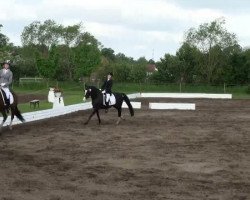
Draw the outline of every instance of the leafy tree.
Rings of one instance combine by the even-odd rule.
[[[5,35],[0,32],[0,48],[2,48],[8,44],[9,40],[9,38]],[[0,24],[0,30],[1,32],[1,28],[4,26],[1,24]]]
[[[75,45],[79,39],[81,35],[82,23],[77,23],[79,24],[71,25],[73,26],[62,27],[62,25],[59,27],[63,28],[61,30],[61,36],[63,40],[65,45],[69,47]]]
[[[59,63],[60,67],[57,72],[58,76],[57,78],[60,80],[69,79],[69,80],[73,80],[75,71],[75,65],[74,61],[75,57],[75,53],[74,49],[77,44],[78,43],[79,43],[80,38],[82,35],[81,31],[82,27],[82,23],[80,23],[75,25],[64,27],[62,27],[61,37],[64,44],[60,46],[59,50],[60,56]]]
[[[117,81],[124,82],[129,81],[130,76],[131,72],[131,67],[130,67],[131,65],[125,62],[121,63],[117,63],[114,65],[114,69],[113,72],[114,70],[115,80]]]
[[[114,50],[110,48],[103,48],[101,51],[101,55],[102,55],[111,61],[114,61],[115,59],[115,57]]]
[[[24,30],[21,35],[21,40],[23,45],[29,45],[33,44],[38,45],[45,45],[48,49],[53,45],[58,44],[60,36],[61,36],[62,32],[62,26],[57,24],[56,23],[55,21],[51,20],[47,20],[42,23],[39,21],[35,21],[29,25],[25,27],[24,26]]]
[[[27,46],[23,47],[17,47],[15,50],[15,57],[13,60],[16,66],[12,69],[14,76],[15,74],[14,78],[18,79],[21,77],[32,77],[39,76],[39,72],[37,68],[36,62],[36,58],[37,48],[33,46]]]
[[[12,55],[12,53],[13,45],[11,44],[9,44],[9,38],[5,35],[0,32],[0,57],[1,60],[11,59]],[[0,25],[0,30],[1,32],[1,28],[3,27],[1,23]]]
[[[36,21],[25,27],[22,36],[22,42],[24,46],[35,46],[37,49],[37,55],[36,64],[38,67],[39,71],[43,76],[52,78],[53,77],[62,80],[68,79],[71,80],[79,78],[79,77],[89,75],[98,64],[100,61],[100,53],[99,48],[100,44],[90,33],[86,32],[82,32],[82,23],[74,24],[76,25],[65,26],[58,24],[52,20],[47,20],[43,23]]]
[[[100,51],[98,47],[99,43],[98,42],[92,35],[88,33],[83,33],[85,34],[82,34],[74,51],[75,53],[75,64],[76,68],[75,72],[76,78],[85,77],[83,76],[88,76],[97,68],[101,61],[100,58]]]
[[[197,77],[197,76],[199,73],[198,67],[198,62],[199,58],[201,55],[200,51],[195,47],[190,46],[188,43],[183,43],[182,45],[177,52],[176,55],[180,62],[178,66],[179,66],[179,79],[183,81],[181,82],[188,82],[190,83],[196,81]]]
[[[185,37],[185,42],[192,46],[196,47],[197,48],[203,53],[204,57],[202,61],[204,62],[200,63],[203,67],[202,69],[206,77],[207,83],[211,83],[213,78],[212,77],[214,74],[216,70],[215,70],[218,66],[217,62],[220,56],[220,52],[229,47],[238,45],[237,44],[236,34],[230,33],[222,26],[225,24],[225,20],[221,19],[216,19],[218,20],[213,21],[210,23],[205,23],[200,25],[198,29],[192,28],[188,31]]]
[[[114,66],[111,62],[110,65],[113,66],[114,77],[114,78],[116,81],[125,82],[131,80],[132,69],[134,65],[136,65],[137,60],[136,62],[133,58],[129,57],[126,56],[126,55],[122,53],[119,53],[115,55],[115,62]]]
[[[230,73],[228,77],[230,78],[230,81],[228,81],[229,83],[238,84],[244,84],[249,83],[250,77],[250,50],[247,50],[237,54],[233,54],[230,61],[231,67],[229,73]]]
[[[163,59],[162,57],[159,62],[157,64],[158,71],[152,75],[152,80],[158,83],[161,83],[172,82],[176,81],[179,73],[178,68],[179,63],[180,65],[178,58],[169,54],[165,54]]]
[[[119,53],[115,55],[115,61],[118,63],[131,63],[131,64],[135,62],[133,58],[132,57],[128,57],[124,54],[123,53]]]
[[[106,57],[102,56],[101,55],[100,63],[98,67],[96,68],[95,72],[97,76],[98,79],[102,80],[106,80],[107,75],[109,72],[113,72],[115,81],[116,79],[116,68],[115,70],[113,62],[112,65],[109,60]]]
[[[50,48],[48,59],[42,57],[37,54],[37,63],[39,72],[43,77],[52,79],[55,78],[57,66],[58,66],[58,55],[56,50],[56,46],[54,45]]]
[[[150,64],[155,64],[155,61],[152,59],[151,59],[147,62]]]
[[[144,58],[146,57],[142,57],[140,58],[136,61],[134,65],[133,64],[131,69],[130,76],[130,80],[134,81],[132,82],[138,82],[136,83],[143,82],[144,82],[146,78],[146,68],[148,61]]]

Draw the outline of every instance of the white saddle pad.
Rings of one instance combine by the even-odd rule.
[[[116,99],[114,95],[112,94],[110,98],[109,105],[115,105],[116,103]]]
[[[114,95],[112,93],[109,100],[109,105],[112,106],[110,105],[115,105],[116,103],[116,99]],[[103,98],[103,105],[106,105],[105,100],[106,97],[104,93]]]

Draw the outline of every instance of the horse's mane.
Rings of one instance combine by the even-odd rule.
[[[90,89],[95,91],[99,91],[99,89],[97,87],[93,86],[86,86],[86,89]]]
[[[90,87],[91,89],[98,90],[98,88],[94,86],[87,86]]]
[[[97,87],[93,86],[88,86],[84,87],[88,90],[89,89],[91,89],[91,93],[95,96],[99,95],[100,93],[101,95],[101,92]]]

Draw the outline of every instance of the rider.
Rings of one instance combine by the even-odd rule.
[[[10,86],[12,82],[13,74],[11,70],[9,69],[10,65],[10,60],[7,60],[2,63],[3,64],[3,68],[0,71],[0,83],[1,89],[5,92],[6,96],[5,102],[5,106],[8,108],[11,103],[13,103],[13,96],[9,89],[9,85]]]
[[[103,92],[104,93],[106,98],[105,97],[105,102],[107,107],[109,106],[109,102],[112,91],[111,90],[113,83],[113,79],[112,81],[113,74],[111,73],[110,72],[107,76],[107,81],[106,79],[101,88]]]

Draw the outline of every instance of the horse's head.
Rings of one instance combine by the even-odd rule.
[[[86,99],[90,97],[91,95],[91,87],[86,85],[85,88],[85,97]]]
[[[85,85],[85,97],[86,99],[90,97],[93,99],[93,98],[97,97],[98,94],[101,93],[100,90],[93,86],[89,86]]]

